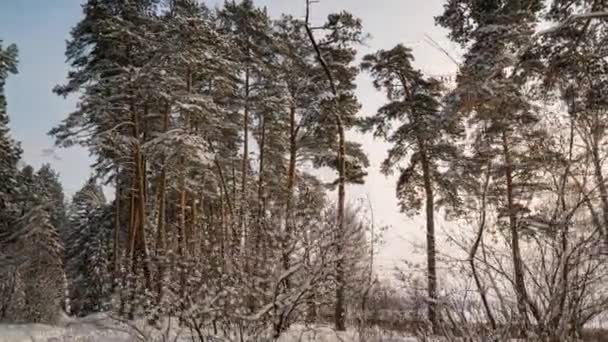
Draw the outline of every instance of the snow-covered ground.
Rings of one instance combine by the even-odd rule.
[[[98,315],[95,315],[78,320],[74,320],[67,318],[63,319],[59,324],[54,326],[41,324],[0,324],[0,342],[30,342],[34,341],[39,342],[61,342],[65,341],[86,342],[106,341],[111,342],[122,342],[133,341],[133,333],[130,328],[126,329],[105,316]]]
[[[54,326],[39,324],[0,324],[0,342],[119,342],[147,341],[151,342],[178,341],[192,341],[190,334],[183,332],[178,333],[178,329],[172,328],[170,338],[163,338],[163,332],[141,324],[125,324],[102,315],[95,315],[76,320],[66,318],[59,324]],[[378,331],[371,329],[362,338],[354,331],[339,333],[328,327],[307,327],[298,325],[293,327],[279,339],[279,342],[310,342],[314,341],[323,342],[416,342],[416,339]],[[205,341],[226,342],[231,340],[209,337]],[[174,340],[177,334],[178,339]]]

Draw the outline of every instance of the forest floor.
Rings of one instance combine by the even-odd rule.
[[[174,323],[168,336],[159,330],[144,324],[135,324],[116,321],[104,315],[93,315],[79,319],[63,318],[59,324],[53,326],[41,324],[0,324],[0,342],[135,342],[139,341],[146,342],[175,342],[196,341],[189,332],[179,330]],[[339,333],[328,327],[307,327],[296,325],[283,335],[277,342],[310,342],[314,341],[323,342],[416,342],[416,338],[401,336],[395,333],[370,329],[362,338],[354,331]],[[206,342],[229,342],[234,340],[211,336],[206,337]],[[270,341],[272,340],[244,339],[248,341]]]

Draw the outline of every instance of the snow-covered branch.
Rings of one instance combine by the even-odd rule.
[[[608,11],[599,11],[595,12],[591,12],[582,14],[576,14],[572,15],[558,24],[552,27],[540,31],[535,34],[540,36],[552,34],[557,32],[561,30],[567,26],[575,22],[583,20],[599,19],[604,18],[608,18]]]

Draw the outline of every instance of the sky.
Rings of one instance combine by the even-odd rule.
[[[14,43],[19,47],[19,74],[9,78],[6,89],[11,130],[14,138],[22,143],[24,161],[36,167],[49,162],[59,174],[66,193],[72,194],[79,189],[90,174],[91,159],[86,151],[80,148],[58,149],[53,147],[53,139],[46,133],[74,110],[77,102],[77,97],[62,98],[52,93],[53,86],[64,83],[68,68],[64,58],[65,44],[71,28],[81,19],[81,0],[0,0],[0,38],[5,46]],[[362,19],[364,31],[371,36],[360,50],[361,55],[381,49],[389,49],[400,42],[412,48],[416,58],[415,65],[427,74],[436,75],[453,74],[457,68],[454,62],[426,41],[426,37],[430,37],[456,56],[458,48],[447,39],[445,30],[434,26],[434,17],[442,12],[442,0],[323,0],[313,5],[311,18],[313,25],[322,23],[328,13],[345,10]],[[389,270],[404,258],[411,259],[414,255],[419,256],[424,240],[424,224],[420,217],[409,218],[399,212],[395,195],[396,176],[386,177],[379,172],[380,164],[386,156],[388,145],[371,137],[351,132],[349,137],[362,143],[370,159],[369,175],[364,186],[349,187],[346,192],[349,202],[373,208],[374,221],[376,228],[387,227],[377,259],[380,270]],[[386,97],[374,89],[368,75],[360,75],[357,81],[357,94],[362,106],[361,115],[372,115],[383,103]],[[303,18],[305,0],[256,0],[257,5],[266,7],[272,18],[284,13]],[[222,4],[224,0],[206,0],[210,7]],[[439,220],[439,231],[443,223]]]

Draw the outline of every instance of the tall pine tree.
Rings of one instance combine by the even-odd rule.
[[[440,169],[458,158],[458,151],[453,139],[459,132],[457,121],[443,114],[440,101],[442,86],[438,80],[426,77],[411,65],[414,58],[410,49],[402,45],[398,45],[390,50],[381,50],[363,58],[362,68],[371,73],[375,88],[385,91],[390,102],[380,108],[377,114],[365,120],[366,128],[393,145],[389,150],[387,159],[382,163],[382,172],[389,175],[397,168],[400,174],[397,186],[397,193],[402,211],[417,214],[422,206],[422,199],[424,199],[426,223],[427,273],[429,310],[428,317],[434,332],[438,332],[436,249],[435,244],[435,202],[457,205],[458,198],[453,180],[448,173]],[[405,168],[399,165],[404,159],[409,162]]]
[[[17,174],[17,164],[21,155],[21,150],[18,144],[11,138],[8,125],[9,121],[5,91],[5,85],[9,74],[17,74],[17,57],[18,53],[16,45],[10,45],[4,49],[2,45],[2,40],[0,40],[0,179],[3,179],[0,183],[0,223],[0,231],[9,228],[14,219],[13,195],[18,187]]]
[[[528,1],[510,0],[489,1],[449,0],[444,6],[445,12],[437,18],[438,24],[450,30],[450,38],[468,48],[458,76],[458,87],[448,99],[448,106],[454,112],[470,113],[469,123],[473,129],[473,161],[483,163],[500,156],[492,165],[501,182],[495,182],[495,188],[490,190],[502,195],[497,197],[501,219],[509,233],[513,271],[513,281],[519,317],[524,333],[530,322],[528,312],[532,313],[537,322],[541,319],[539,309],[526,289],[526,272],[523,262],[520,245],[521,235],[525,232],[521,220],[529,211],[525,204],[534,189],[536,163],[540,162],[537,152],[545,134],[539,123],[538,112],[523,92],[525,81],[517,67],[517,54],[519,48],[530,44],[538,14],[544,3],[539,0]]]

